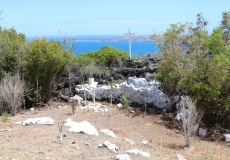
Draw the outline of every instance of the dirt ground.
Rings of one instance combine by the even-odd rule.
[[[96,113],[91,110],[76,110],[74,115],[72,115],[72,109],[70,105],[66,103],[52,103],[54,105],[35,109],[34,111],[26,110],[19,113],[14,117],[9,117],[9,121],[5,123],[0,120],[0,129],[10,129],[10,131],[4,131],[0,132],[0,160],[71,160],[75,159],[80,160],[106,160],[113,159],[116,154],[105,148],[99,148],[98,146],[106,140],[116,145],[120,148],[117,154],[122,154],[131,149],[137,149],[150,154],[150,158],[130,154],[130,158],[133,160],[151,159],[152,160],[177,160],[176,155],[179,154],[183,155],[188,160],[230,160],[230,147],[223,142],[211,142],[196,136],[192,142],[192,146],[190,149],[180,148],[184,143],[183,137],[180,131],[175,129],[170,129],[166,127],[165,122],[160,119],[158,115],[140,113],[136,110],[132,112],[133,108],[128,107],[123,109],[118,108],[114,105],[105,104],[108,108],[107,112]],[[110,129],[116,134],[117,138],[114,138],[99,132],[99,136],[92,136],[80,133],[72,133],[68,132],[69,127],[64,127],[63,131],[64,137],[62,142],[59,141],[59,136],[58,123],[61,123],[68,118],[72,118],[75,122],[89,121],[98,131],[101,129]],[[23,126],[20,124],[13,124],[16,122],[23,121],[29,118],[34,118],[37,117],[49,117],[53,118],[55,122],[54,125],[35,125]],[[123,139],[127,138],[134,141],[135,145],[133,145]],[[150,142],[145,145],[141,143],[144,139]],[[76,106],[78,109],[79,105]]]

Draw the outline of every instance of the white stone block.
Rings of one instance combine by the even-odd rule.
[[[226,142],[230,142],[230,134],[224,134],[225,140]]]
[[[204,137],[208,134],[207,133],[206,129],[200,128],[199,127],[198,134],[199,136]]]
[[[84,121],[82,122],[68,122],[63,125],[66,126],[70,127],[69,132],[75,132],[79,133],[81,132],[85,133],[89,135],[97,136],[99,135],[96,129],[90,122]]]
[[[116,152],[120,149],[115,145],[113,144],[108,141],[103,142],[105,143],[99,145],[99,147],[105,146],[106,147],[110,150],[115,153],[118,153]]]

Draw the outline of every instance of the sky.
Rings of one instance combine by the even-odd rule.
[[[225,11],[230,11],[230,4],[228,0],[150,0],[0,0],[0,10],[2,10],[1,16],[0,27],[8,29],[14,27],[18,32],[23,33],[27,36],[66,36],[89,35],[124,35],[130,28],[131,32],[137,35],[145,35],[157,33],[164,33],[170,24],[190,22],[195,23],[197,14],[200,13],[209,21],[208,30],[210,31],[215,27],[219,26],[221,22],[222,14]]]

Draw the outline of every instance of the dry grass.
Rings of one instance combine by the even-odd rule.
[[[179,112],[181,120],[180,122],[182,127],[184,139],[185,139],[185,145],[186,147],[190,147],[191,143],[191,137],[196,133],[201,121],[202,115],[203,117],[203,112],[199,111],[198,110],[195,104],[192,100],[191,98],[182,97],[182,102],[178,112]]]
[[[17,74],[13,76],[7,75],[3,78],[0,84],[0,98],[2,105],[6,105],[7,106],[3,108],[7,110],[8,111],[10,111],[11,115],[15,115],[18,108],[21,106],[24,94],[24,82],[20,79],[20,75],[18,74]]]

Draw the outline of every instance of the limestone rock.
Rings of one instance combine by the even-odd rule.
[[[22,123],[23,126],[35,124],[39,124],[50,125],[54,124],[54,120],[52,118],[48,117],[43,117],[41,118],[33,118],[27,119],[24,121]]]
[[[103,147],[103,146],[108,148],[110,150],[115,153],[118,153],[116,152],[120,149],[115,145],[113,144],[108,141],[105,141],[103,144],[99,144],[99,147]]]
[[[116,84],[116,86],[111,88],[111,86],[98,86],[95,90],[95,96],[97,100],[101,100],[108,99],[112,96],[114,100],[115,99],[120,97],[123,95],[127,95],[125,96],[129,97],[129,101],[135,103],[142,105],[146,104],[157,108],[168,108],[170,107],[172,102],[171,102],[170,98],[163,93],[159,88],[160,83],[156,81],[153,81],[147,82],[147,80],[143,78],[129,77],[127,81],[119,84]],[[79,86],[76,87],[76,92],[82,95],[85,91],[86,93],[86,98],[88,99],[92,99],[92,97],[94,90],[86,86],[82,88]]]
[[[75,132],[80,133],[82,132],[87,134],[90,135],[98,136],[99,135],[96,129],[91,123],[86,121],[81,122],[77,122],[69,121],[65,123],[64,126],[66,126],[70,127],[69,132]]]

